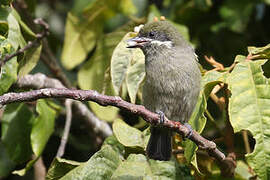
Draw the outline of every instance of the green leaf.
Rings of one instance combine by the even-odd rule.
[[[112,177],[110,178],[113,180],[125,180],[130,179],[135,180],[139,180],[147,177],[148,174],[152,174],[150,167],[145,156],[141,154],[130,154],[127,159],[127,160],[122,163],[115,171]]]
[[[64,176],[66,174],[73,169],[77,167],[83,163],[81,163],[69,160],[59,158],[55,158],[51,164],[47,174],[46,177],[47,180],[57,180]]]
[[[115,48],[112,55],[111,62],[111,75],[113,87],[118,96],[123,82],[125,78],[127,70],[129,66],[131,59],[132,54],[132,50],[128,48],[127,47],[126,41],[131,38],[134,37],[134,33],[127,33]]]
[[[10,158],[17,163],[21,163],[24,162],[29,159],[32,153],[30,141],[30,135],[33,121],[34,117],[32,113],[27,107],[27,106],[22,103],[21,104],[17,103],[16,103],[5,106],[5,110],[2,119],[2,135],[1,139],[3,143]]]
[[[206,124],[206,119],[204,115],[204,113],[207,108],[207,101],[211,92],[216,85],[220,83],[225,81],[227,73],[223,72],[211,71],[206,74],[202,77],[201,88],[202,88],[196,105],[192,115],[189,121],[189,123],[196,132],[201,133],[203,130]],[[188,140],[184,142],[184,144],[185,150],[184,155],[188,163],[192,163],[199,173],[199,171],[197,164],[196,155],[197,154],[195,154],[198,148],[195,143],[189,140]]]
[[[125,81],[127,87],[128,93],[130,97],[132,103],[135,103],[137,92],[145,76],[144,56],[141,50],[137,49],[131,49],[127,48],[127,46],[126,41],[131,38],[135,36],[136,34],[132,32],[128,32],[116,47],[113,52],[112,58],[111,61],[111,74],[112,82],[115,92],[119,95],[121,88],[122,85]]]
[[[15,57],[13,58],[7,62],[5,64],[2,68],[1,66],[0,79],[0,95],[1,95],[8,91],[8,90],[13,83],[17,80],[17,66],[18,68],[17,58]]]
[[[29,73],[36,65],[40,57],[41,49],[42,49],[42,45],[37,46],[39,47],[34,47],[26,51],[25,54],[24,58],[19,62],[19,76],[21,77]]]
[[[0,76],[0,95],[4,94],[17,79],[17,69],[18,65],[16,56],[8,61],[1,67]],[[14,52],[14,49],[10,43],[2,36],[0,36],[0,58],[5,57],[5,56]]]
[[[124,147],[117,139],[114,135],[107,137],[104,141],[101,148],[103,148],[105,146],[110,146],[114,149],[113,150],[119,153],[119,155],[122,155],[123,157],[125,149]]]
[[[78,83],[81,89],[91,89],[109,95],[115,95],[107,72],[109,69],[110,61],[113,50],[125,33],[126,32],[116,32],[105,35],[105,37],[98,42],[96,50],[94,54],[84,65],[78,72]],[[116,117],[118,112],[118,108],[112,107],[103,107],[93,102],[89,102],[92,109],[99,118],[108,121],[113,121]]]
[[[253,55],[257,55],[259,56],[255,59],[270,59],[270,44],[267,45],[263,47],[256,47],[252,46],[248,47],[248,52],[252,54]]]
[[[49,138],[53,132],[54,130],[54,124],[56,113],[52,108],[47,105],[46,100],[42,99],[41,99],[37,101],[36,110],[39,115],[38,116],[35,120],[33,126],[31,133],[31,143],[34,154],[38,157],[40,156]]]
[[[132,52],[132,60],[136,62],[128,68],[126,80],[126,84],[129,96],[132,103],[135,103],[136,99],[136,96],[140,86],[142,83],[145,77],[145,64],[144,60],[145,58],[141,50],[137,49]]]
[[[235,170],[235,178],[244,179],[251,179],[253,176],[250,171],[250,169],[246,163],[240,160],[236,162],[238,163],[237,164]]]
[[[27,171],[31,168],[41,155],[49,138],[53,132],[54,128],[54,122],[56,114],[56,112],[47,105],[46,100],[42,99],[38,99],[36,107],[36,110],[39,115],[34,119],[32,128],[31,133],[31,143],[32,149],[35,155],[35,158],[27,163],[26,167],[20,170],[17,170],[12,173],[17,175],[24,176]]]
[[[14,169],[16,165],[16,163],[11,160],[5,147],[1,141],[0,144],[0,178],[4,178],[4,177],[9,175],[13,168]]]
[[[118,119],[114,121],[113,126],[113,131],[115,136],[121,144],[122,144],[127,147],[139,147],[144,148],[144,137],[141,131],[137,129],[130,126],[123,121],[119,119]]]
[[[100,26],[95,25],[96,21],[93,21],[89,22],[86,20],[81,20],[77,17],[71,13],[68,13],[65,30],[65,38],[61,60],[61,61],[63,65],[66,69],[71,69],[78,65],[79,64],[84,61],[88,53],[95,47],[97,38],[101,28]]]
[[[184,173],[183,168],[180,167],[177,162],[171,161],[161,161],[151,160],[153,159],[147,160],[147,159],[144,155],[140,154],[130,154],[127,159],[127,160],[122,163],[115,171],[111,179],[116,180],[125,180],[132,179],[136,180],[147,179],[164,179],[168,180],[181,179],[191,179],[191,175],[187,173]]]
[[[27,44],[26,43],[21,33],[20,27],[18,22],[14,16],[12,12],[8,14],[7,20],[9,28],[8,32],[8,36],[7,40],[11,43],[12,47],[16,50],[19,48],[17,47],[23,47]]]
[[[121,161],[118,154],[109,146],[104,146],[101,150],[97,152],[85,163],[84,163],[77,167],[72,170],[63,177],[62,176],[61,180],[81,180],[88,179],[99,180],[110,179],[110,178],[116,169],[121,163]]]
[[[267,61],[263,60],[259,60],[257,61],[248,61],[242,62],[237,64],[231,74],[227,79],[228,87],[232,94],[229,100],[229,111],[230,121],[232,125],[235,132],[238,132],[244,129],[249,130],[252,134],[256,142],[253,152],[247,155],[246,156],[248,164],[250,165],[261,179],[269,179],[270,165],[268,162],[270,161],[270,134],[269,130],[270,124],[270,115],[269,111],[270,103],[270,94],[269,79],[265,78],[263,74],[261,66]]]

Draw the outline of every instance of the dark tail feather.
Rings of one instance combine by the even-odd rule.
[[[151,127],[151,134],[146,150],[147,156],[151,159],[159,160],[163,161],[167,161],[170,159],[171,155],[172,148],[171,147],[171,133],[169,130],[160,128],[161,127]]]

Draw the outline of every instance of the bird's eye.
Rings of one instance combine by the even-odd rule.
[[[149,35],[150,37],[154,37],[155,36],[155,32],[151,31],[150,30]]]

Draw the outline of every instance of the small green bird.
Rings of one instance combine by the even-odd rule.
[[[143,89],[143,103],[145,107],[154,112],[158,112],[160,115],[161,123],[164,119],[164,115],[169,119],[175,121],[179,121],[182,123],[187,123],[191,116],[197,101],[200,89],[201,74],[199,68],[196,55],[193,48],[186,42],[175,27],[167,21],[158,21],[148,23],[141,28],[137,36],[127,41],[128,48],[140,48],[143,52],[145,56],[145,62],[146,80]],[[171,156],[171,140],[172,132],[166,128],[159,126],[152,126],[150,139],[147,146],[146,152],[149,158],[159,160],[169,160]]]

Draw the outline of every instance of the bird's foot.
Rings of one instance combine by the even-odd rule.
[[[157,111],[155,112],[159,115],[160,119],[159,117],[159,122],[160,124],[164,124],[165,118],[164,119],[165,116],[163,112],[161,111]]]
[[[193,130],[190,124],[186,123],[184,123],[184,126],[188,128],[189,131],[187,135],[185,135],[187,136],[183,138],[188,138],[188,139],[192,136],[193,132]]]

